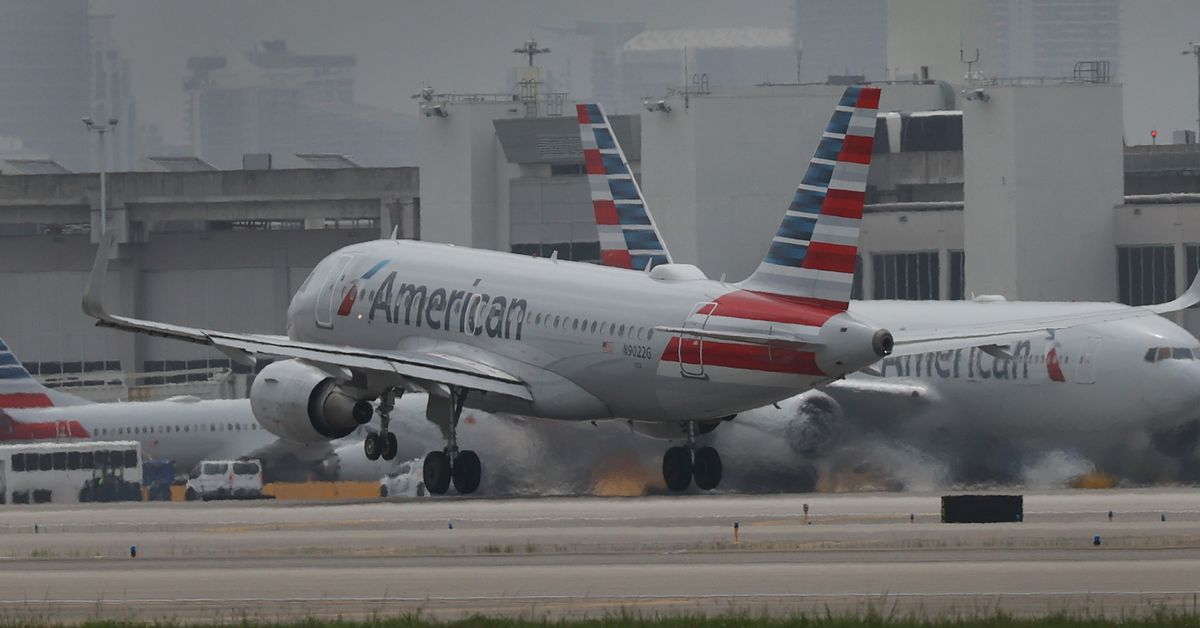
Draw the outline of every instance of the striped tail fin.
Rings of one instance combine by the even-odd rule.
[[[819,300],[834,308],[845,309],[850,297],[855,269],[868,172],[872,155],[880,88],[853,86],[846,89],[826,129],[766,256],[758,268],[740,287],[752,291]]]
[[[0,338],[0,409],[19,409],[74,405],[80,405],[90,403],[84,399],[49,389],[33,378],[17,357],[8,347],[4,341]]]
[[[644,270],[648,265],[655,266],[671,262],[671,257],[655,224],[648,212],[639,186],[632,174],[628,162],[602,109],[598,104],[577,104],[577,112],[586,170],[597,223],[602,263],[607,266]]]

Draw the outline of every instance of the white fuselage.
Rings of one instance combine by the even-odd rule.
[[[1074,327],[1010,345],[1011,359],[995,357],[975,348],[883,359],[873,367],[882,377],[855,373],[851,380],[922,383],[931,393],[931,402],[916,412],[871,396],[835,395],[851,416],[896,437],[937,432],[1004,439],[1014,442],[1068,444],[1068,440],[1095,437],[1112,442],[1112,431],[1160,430],[1175,427],[1200,416],[1200,360],[1200,343],[1184,329],[1157,315]],[[866,318],[886,313],[888,320],[926,325],[940,322],[1026,319],[1085,314],[1115,306],[1103,303],[1013,303],[869,301],[852,303],[851,310]],[[1147,361],[1148,351],[1162,347],[1187,349],[1189,357]]]
[[[7,409],[2,411],[14,421],[0,425],[0,441],[63,439],[134,440],[141,443],[144,454],[152,459],[172,459],[179,470],[187,470],[203,459],[235,458],[248,455],[275,442],[277,438],[262,428],[253,416],[248,400],[201,400],[184,397],[164,401],[103,403],[29,409]]]
[[[718,418],[790,396],[868,364],[872,330],[835,311],[775,299],[695,276],[674,277],[666,266],[656,274],[412,241],[376,241],[343,248],[321,262],[293,299],[289,309],[288,334],[295,340],[373,349],[439,352],[477,361],[517,376],[531,388],[532,403],[481,396],[468,397],[467,405],[555,419],[582,420],[613,418],[660,421]],[[814,352],[689,340],[654,330],[656,326],[721,325],[762,333],[800,327],[810,333],[830,333],[829,342]],[[776,317],[808,325],[763,321],[740,315],[750,308],[768,309]],[[719,299],[739,304],[712,306]]]

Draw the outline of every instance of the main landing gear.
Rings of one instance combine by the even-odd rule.
[[[477,454],[470,450],[459,450],[457,443],[457,429],[467,394],[465,389],[451,388],[449,399],[430,394],[427,410],[427,418],[441,427],[446,441],[446,447],[441,451],[433,451],[426,454],[423,471],[425,487],[431,493],[437,495],[445,494],[452,483],[459,494],[472,494],[480,486],[482,471],[481,462]]]
[[[395,402],[403,393],[402,389],[388,388],[381,394],[378,410],[380,417],[381,428],[379,433],[369,432],[364,440],[364,452],[368,460],[374,461],[382,458],[389,461],[395,459],[398,449],[398,440],[394,433],[389,431],[390,413],[394,408]]]
[[[706,446],[697,448],[695,442],[696,424],[693,420],[686,423],[686,446],[669,448],[663,456],[663,477],[668,488],[672,491],[682,491],[687,489],[694,478],[697,487],[703,490],[711,490],[717,487],[721,480],[723,469],[720,456],[714,448]]]

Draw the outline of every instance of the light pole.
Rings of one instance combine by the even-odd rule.
[[[118,118],[109,118],[107,125],[98,125],[90,116],[82,118],[83,123],[89,132],[95,132],[99,135],[100,169],[100,236],[104,235],[107,229],[107,210],[106,177],[107,155],[105,148],[105,134],[114,130],[118,122]]]
[[[1193,42],[1189,42],[1188,49],[1186,49],[1180,54],[1187,55],[1194,55],[1197,60],[1197,72],[1198,90],[1200,90],[1200,43]],[[1198,125],[1198,132],[1197,141],[1200,142],[1200,93],[1198,93],[1198,117],[1197,121]]]

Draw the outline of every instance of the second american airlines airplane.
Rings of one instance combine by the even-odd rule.
[[[845,432],[880,433],[890,441],[910,443],[939,458],[955,452],[960,460],[946,460],[958,473],[988,478],[1012,471],[1021,454],[1066,448],[1113,465],[1142,453],[1128,444],[1145,435],[1169,434],[1200,419],[1200,344],[1189,332],[1160,316],[1103,321],[1044,333],[1013,343],[1004,349],[967,347],[884,358],[873,367],[782,402],[738,415],[740,422],[773,427],[800,455],[817,456],[834,451]],[[612,129],[600,105],[580,104],[577,111],[604,264],[638,270],[672,260],[618,143],[605,152],[613,156],[603,160],[591,143],[596,128]],[[851,302],[850,311],[868,318],[880,316],[948,325],[1070,315],[1085,317],[1112,310],[1113,303],[1008,302],[992,299],[973,301],[889,301]],[[608,190],[612,181],[627,181],[638,192],[637,198],[620,202],[615,212]],[[1153,309],[1163,314],[1196,304],[1195,286],[1184,297]],[[679,438],[683,432],[676,425],[652,429],[635,425],[635,429],[653,436]],[[1126,443],[1117,457],[1112,450],[1114,442]]]
[[[251,391],[251,406],[261,426],[285,439],[302,442],[331,440],[348,434],[379,412],[382,427],[363,441],[367,457],[393,458],[398,445],[388,423],[396,398],[408,390],[428,392],[427,417],[442,428],[446,447],[425,456],[424,479],[430,493],[474,492],[482,475],[478,454],[457,448],[457,425],[464,407],[570,421],[614,419],[688,425],[688,446],[668,449],[662,465],[669,488],[715,488],[721,480],[722,462],[714,448],[693,446],[697,424],[775,402],[854,373],[887,356],[978,345],[994,351],[1015,340],[1092,321],[1153,316],[1157,309],[1112,307],[1082,316],[1046,316],[961,322],[879,307],[850,311],[849,300],[880,90],[855,86],[845,90],[760,268],[739,284],[711,281],[692,265],[662,264],[645,273],[571,262],[411,241],[384,240],[343,247],[320,262],[293,298],[288,311],[287,336],[228,333],[110,315],[101,303],[112,233],[103,238],[82,307],[99,325],[213,346],[232,358],[251,363],[256,354],[283,358],[262,370]],[[596,128],[586,148],[612,163],[614,140],[608,129]],[[637,198],[637,189],[615,178],[609,182],[613,209],[618,215],[624,200]]]

